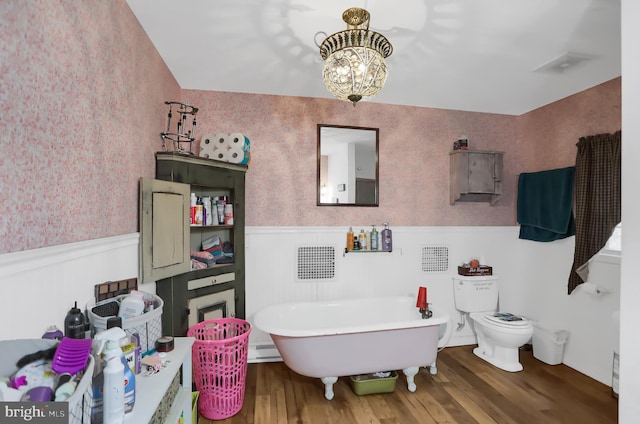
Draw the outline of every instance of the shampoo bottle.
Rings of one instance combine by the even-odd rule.
[[[367,236],[363,229],[361,229],[359,236],[360,249],[363,250],[367,250]]]
[[[375,227],[373,224],[372,229],[370,235],[370,250],[374,251],[378,250],[378,233]]]
[[[354,250],[354,234],[352,228],[353,227],[350,227],[347,234],[347,250],[350,250],[348,251]]]
[[[381,232],[381,246],[383,251],[391,252],[392,250],[392,231],[388,228],[388,224],[384,222],[384,227],[385,227]]]

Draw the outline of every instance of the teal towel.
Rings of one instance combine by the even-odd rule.
[[[521,174],[518,181],[517,221],[521,224],[519,238],[536,241],[547,242],[561,239],[575,235],[575,222],[572,209],[575,167],[568,167],[559,169]]]

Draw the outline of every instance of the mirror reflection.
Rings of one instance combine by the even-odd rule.
[[[378,206],[378,146],[379,130],[375,128],[368,128],[318,124],[318,165],[317,188],[317,205],[346,206]]]

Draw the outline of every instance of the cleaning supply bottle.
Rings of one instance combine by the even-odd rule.
[[[121,341],[128,337],[121,327],[114,327],[95,334],[93,350],[97,365],[92,384],[93,395],[92,422],[114,423],[123,423],[125,414],[131,412],[135,403],[135,374],[128,365],[121,347]]]
[[[103,403],[102,420],[103,424],[120,424],[124,422],[125,406],[125,379],[126,359],[123,363],[124,356],[120,346],[120,339],[126,337],[126,333],[120,327],[114,327],[97,334],[95,338],[98,342],[98,352],[100,352],[104,361],[102,389]]]
[[[378,233],[375,227],[375,225],[372,225],[372,229],[370,235],[370,250],[374,251],[378,250]]]
[[[347,233],[347,247],[346,245],[348,251],[354,250],[354,234],[352,228],[353,227],[350,227]]]
[[[384,228],[381,232],[381,243],[382,251],[392,252],[392,232],[389,228],[387,223],[384,223]]]

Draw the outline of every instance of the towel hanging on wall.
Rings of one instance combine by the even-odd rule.
[[[575,222],[573,214],[573,193],[575,166],[564,168],[537,172],[520,174],[518,181],[517,214],[517,221],[521,225],[519,238],[535,241],[546,242],[562,239],[575,235]]]

